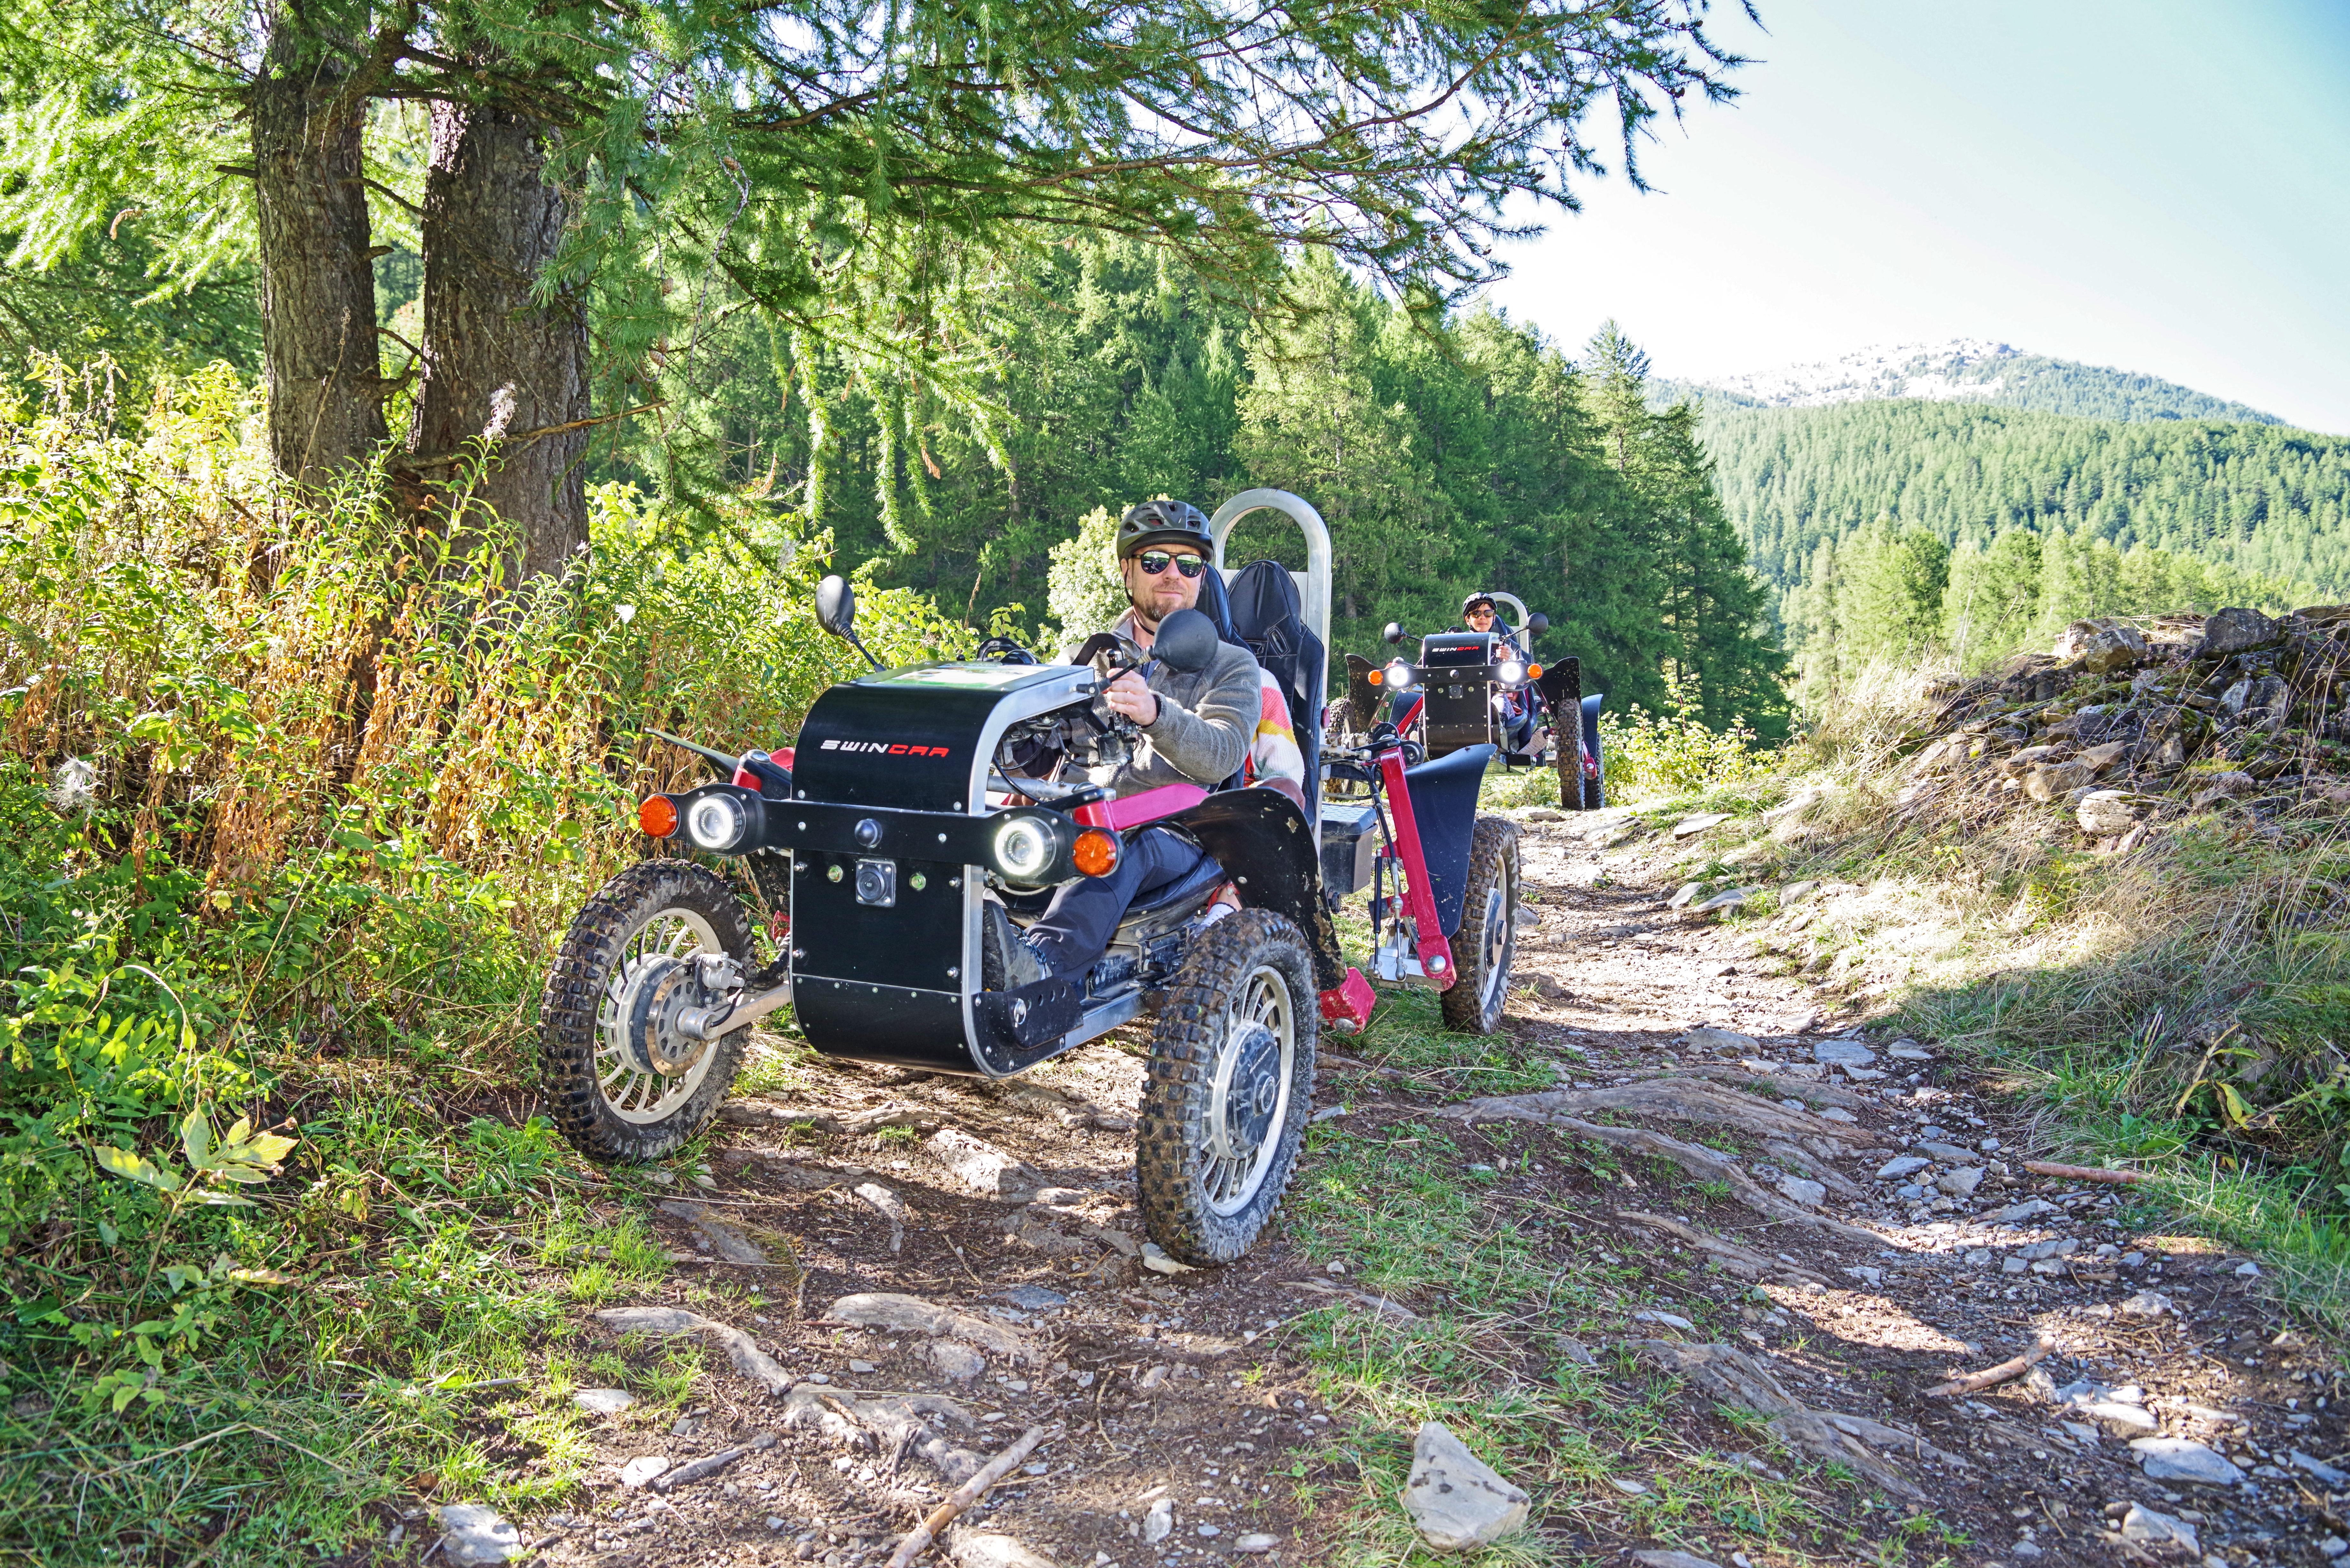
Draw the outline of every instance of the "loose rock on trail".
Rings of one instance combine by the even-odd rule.
[[[1458,1075],[1380,1061],[1379,1035],[1324,1041],[1325,1127],[1345,1138],[1435,1126],[1470,1148],[1508,1133],[1476,1189],[1483,1202],[1536,1201],[1559,1213],[1558,1268],[1606,1256],[1621,1288],[1613,1322],[1501,1322],[1481,1334],[1477,1376],[1508,1382],[1531,1335],[1626,1391],[1669,1386],[1666,1439],[1795,1483],[1839,1533],[1797,1551],[1706,1516],[1670,1540],[1633,1525],[1638,1480],[1551,1483],[1484,1467],[1437,1423],[1409,1481],[1367,1489],[1337,1438],[1372,1417],[1347,1394],[1326,1403],[1301,1319],[1337,1311],[1406,1329],[1444,1302],[1326,1268],[1291,1219],[1237,1265],[1163,1274],[1148,1268],[1131,1176],[1139,1045],[1115,1035],[1020,1080],[992,1084],[794,1058],[789,1096],[738,1099],[713,1133],[695,1194],[649,1211],[673,1263],[668,1278],[577,1309],[579,1356],[700,1357],[681,1400],[582,1390],[593,1457],[584,1490],[516,1521],[523,1552],[546,1563],[882,1565],[948,1496],[1035,1428],[1045,1435],[923,1550],[927,1561],[1088,1568],[1322,1560],[1387,1515],[1398,1531],[1574,1558],[1716,1564],[1862,1559],[1930,1518],[1920,1563],[2324,1563],[2343,1556],[2350,1482],[2333,1355],[2209,1242],[2126,1224],[2127,1189],[2024,1169],[2033,1138],[2020,1112],[1927,1044],[1860,1031],[1814,982],[1755,972],[1665,879],[1676,828],[1651,833],[1625,813],[1522,813],[1530,908],[1505,1030],[1518,1062],[1548,1065],[1550,1088],[1486,1096]],[[1447,1518],[1430,1476],[1447,1467],[1475,1477],[1490,1507]],[[1409,1448],[1419,1421],[1385,1421]]]

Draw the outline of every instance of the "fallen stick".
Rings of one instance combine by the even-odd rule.
[[[774,1434],[762,1432],[750,1442],[676,1467],[653,1479],[650,1484],[655,1491],[665,1494],[678,1488],[692,1484],[717,1473],[747,1455],[773,1448],[776,1440]]]
[[[901,1540],[888,1563],[888,1568],[909,1568],[914,1558],[926,1549],[950,1522],[974,1504],[990,1488],[1022,1462],[1048,1435],[1047,1428],[1031,1427],[1019,1438],[965,1481]]]
[[[1971,1394],[2020,1376],[2055,1348],[2050,1340],[2042,1337],[2022,1355],[1987,1369],[1960,1376],[1926,1391],[1928,1397],[1950,1397]]]
[[[2082,1167],[2061,1163],[2028,1160],[2022,1162],[2023,1169],[2036,1174],[2067,1179],[2097,1183],[2132,1185],[2147,1183],[2152,1179],[2151,1174],[2145,1171]]]

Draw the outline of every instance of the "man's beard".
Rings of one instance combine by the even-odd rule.
[[[1130,593],[1129,603],[1137,625],[1139,629],[1155,636],[1161,618],[1155,614],[1150,607]]]

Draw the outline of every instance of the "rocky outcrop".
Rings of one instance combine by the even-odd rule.
[[[2064,810],[2087,836],[2116,849],[2132,845],[2166,820],[2200,810],[2232,809],[2260,819],[2274,817],[2314,794],[2350,799],[2350,606],[2309,607],[2278,618],[2241,607],[2199,617],[2166,615],[2138,624],[2112,619],[2075,622],[2059,637],[2050,656],[2021,656],[2002,672],[1960,687],[1908,741],[1916,750],[1905,805],[1934,792],[1972,789],[2023,810],[2036,804]]]

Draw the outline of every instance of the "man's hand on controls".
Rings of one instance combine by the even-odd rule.
[[[1121,673],[1104,689],[1104,700],[1113,711],[1146,728],[1156,722],[1159,716],[1159,699],[1138,672],[1130,670]]]

